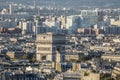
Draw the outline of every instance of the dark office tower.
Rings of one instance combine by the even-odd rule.
[[[103,21],[104,12],[103,11],[99,11],[98,14],[98,21]]]

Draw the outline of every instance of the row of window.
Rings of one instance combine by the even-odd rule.
[[[38,51],[50,51],[52,49],[49,47],[38,47]]]

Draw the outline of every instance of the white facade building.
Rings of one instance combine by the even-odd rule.
[[[48,19],[44,22],[43,23],[43,27],[45,27],[47,32],[50,32],[57,33],[57,32],[60,28],[60,22],[56,20],[48,20]]]
[[[94,10],[83,10],[81,11],[82,21],[82,27],[90,27],[96,24],[97,24],[98,18],[98,10],[96,9]]]
[[[22,31],[22,34],[29,33],[33,34],[35,30],[34,29],[35,25],[34,27],[34,22],[29,21],[25,22],[27,21],[20,21],[19,24],[18,29],[19,27]]]

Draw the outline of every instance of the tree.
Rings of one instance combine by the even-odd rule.
[[[111,74],[105,73],[101,73],[100,76],[100,80],[113,80],[115,79],[111,78]]]
[[[30,58],[30,62],[35,62],[36,60],[35,56],[33,56],[31,60]]]
[[[28,59],[28,55],[26,54],[23,54],[25,55],[21,58],[25,59]]]
[[[90,73],[86,72],[85,71],[84,76],[88,76],[89,74]]]

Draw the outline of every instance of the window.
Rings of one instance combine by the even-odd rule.
[[[46,56],[42,56],[41,60],[42,58],[42,60],[46,60]]]
[[[49,47],[38,47],[38,51],[50,51],[52,49]]]
[[[45,37],[44,35],[43,39],[47,38]]]

